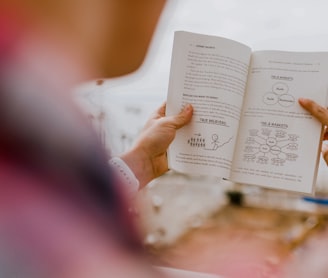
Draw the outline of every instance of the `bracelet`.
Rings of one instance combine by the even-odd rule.
[[[122,181],[128,194],[132,196],[136,194],[139,188],[139,182],[132,171],[128,166],[121,158],[117,157],[114,157],[109,160],[109,164],[113,167],[119,177]]]

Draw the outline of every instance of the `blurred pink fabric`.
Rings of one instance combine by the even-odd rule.
[[[88,122],[74,105],[69,90],[84,75],[79,65],[69,60],[50,40],[39,38],[27,33],[16,11],[4,10],[0,13],[0,210],[0,277],[71,277],[154,277],[154,271],[146,262],[137,229],[128,211],[128,202],[119,180],[108,164],[108,157],[99,140]]]

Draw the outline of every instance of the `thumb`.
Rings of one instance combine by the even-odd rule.
[[[189,123],[192,117],[193,113],[193,108],[191,104],[186,104],[180,113],[174,116],[171,116],[170,119],[175,128],[178,129]]]

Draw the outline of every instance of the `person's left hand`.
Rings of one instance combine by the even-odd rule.
[[[177,130],[190,122],[193,113],[193,109],[192,105],[186,105],[182,111],[178,114],[173,116],[165,116],[165,112],[166,102],[155,111],[146,124],[133,147],[127,152],[121,156],[121,157],[134,173],[140,184],[140,188],[144,187],[149,182],[153,179],[165,173],[168,169],[168,165],[166,153],[168,147],[175,137]]]

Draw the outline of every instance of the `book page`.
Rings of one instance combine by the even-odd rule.
[[[266,187],[308,193],[312,193],[316,177],[319,158],[320,139],[322,127],[320,123],[306,112],[297,102],[300,97],[310,98],[324,106],[326,102],[328,71],[328,53],[296,53],[276,51],[262,51],[253,53],[242,117],[239,129],[239,136],[235,151],[232,180],[242,183],[262,185]]]
[[[178,131],[175,139],[170,146],[168,152],[169,167],[179,172],[214,175],[223,177],[229,176],[234,147],[245,89],[251,52],[250,48],[237,42],[223,38],[184,32],[175,32],[167,104],[166,115],[176,115],[186,103],[191,103],[195,109],[191,123]]]

